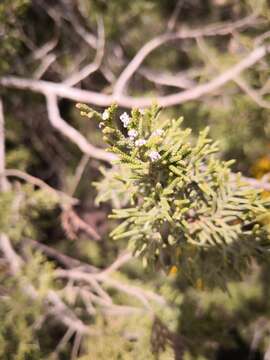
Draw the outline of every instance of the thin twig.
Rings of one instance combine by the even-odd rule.
[[[4,116],[3,103],[1,97],[0,100],[0,192],[5,191],[8,189],[8,183],[4,171],[5,173],[5,131],[4,126],[5,128]]]
[[[132,254],[129,252],[125,252],[127,253],[122,254],[108,267],[104,270],[96,274],[96,278],[99,279],[101,279],[105,277],[113,272],[117,270],[132,259]]]
[[[76,333],[73,346],[71,354],[71,360],[76,360],[79,354],[79,351],[82,339],[82,334],[80,333]]]
[[[211,25],[205,28],[195,29],[196,30],[188,29],[184,29],[179,31],[175,33],[167,33],[156,37],[144,45],[137,53],[124,70],[120,75],[115,85],[114,89],[114,93],[117,98],[123,93],[128,82],[131,77],[136,71],[149,54],[157,48],[167,42],[181,39],[185,39],[196,38],[199,36],[210,36],[225,35],[230,33],[234,30],[242,28],[253,23],[257,16],[258,15],[252,14],[252,15],[238,21],[234,23],[222,24],[217,24]]]
[[[174,9],[174,10],[171,15],[167,25],[168,30],[171,31],[175,28],[176,22],[182,7],[184,3],[182,0],[178,0]]]
[[[64,254],[58,250],[32,239],[25,239],[30,245],[39,250],[50,258],[54,259],[58,262],[65,267],[69,269],[73,268],[82,267],[88,272],[93,273],[97,273],[98,269],[95,267],[69,256]]]
[[[42,59],[50,52],[55,48],[58,43],[59,40],[58,31],[54,37],[39,48],[34,51],[32,55],[33,57],[33,59],[38,60]]]
[[[149,309],[151,308],[148,299],[156,302],[161,305],[165,305],[165,301],[164,298],[150,291],[145,290],[138,287],[125,284],[117,280],[111,278],[105,274],[101,277],[100,273],[98,274],[89,274],[77,269],[67,270],[59,270],[61,269],[55,271],[55,276],[61,278],[66,278],[71,279],[77,281],[83,281],[87,283],[91,286],[96,285],[95,281],[98,281],[109,287],[114,288],[118,290],[126,293],[133,297],[136,297],[145,307]]]
[[[97,48],[96,55],[94,61],[83,68],[77,72],[73,74],[62,83],[69,85],[67,86],[73,86],[75,85],[98,70],[101,64],[104,52],[105,40],[104,26],[102,20],[103,19],[98,19],[98,29]]]
[[[84,154],[81,159],[75,171],[75,173],[73,181],[71,188],[69,192],[70,196],[73,196],[79,184],[85,169],[89,161],[89,155],[85,154]]]
[[[74,330],[70,328],[68,328],[65,334],[60,341],[57,346],[53,353],[50,355],[53,357],[57,356],[57,355],[67,344],[69,340],[70,340],[74,333]]]
[[[182,73],[182,72],[174,74],[171,74],[166,72],[162,73],[159,71],[160,72],[155,72],[151,70],[145,68],[141,68],[138,72],[149,81],[150,81],[159,85],[167,86],[171,86],[183,89],[189,89],[193,88],[196,84],[195,81],[187,77],[187,75]]]
[[[258,105],[263,108],[270,109],[270,102],[267,101],[263,99],[259,92],[253,89],[238,75],[231,79]],[[196,40],[199,48],[206,58],[206,62],[208,63],[210,62],[215,69],[219,70],[219,65],[217,59],[209,55],[209,50],[203,38],[199,36]]]
[[[82,134],[67,123],[62,118],[60,114],[57,101],[57,97],[52,93],[48,92],[46,93],[47,107],[49,120],[52,126],[78,146],[82,152],[94,158],[110,162],[115,158],[115,156],[101,149],[97,148],[90,144],[87,140]]]
[[[87,223],[77,215],[75,211],[70,207],[65,209],[64,210],[62,214],[62,224],[68,236],[72,239],[76,239],[78,231],[80,230],[84,232],[89,235],[92,239],[97,241],[102,240],[100,236],[97,232],[94,227]]]
[[[78,203],[79,201],[80,200],[74,198],[59,190],[57,190],[52,187],[42,180],[27,173],[17,169],[6,169],[4,173],[5,176],[10,177],[16,177],[22,179],[27,182],[32,184],[33,185],[43,189],[49,192],[55,196],[55,195],[59,198],[63,200],[64,199],[68,200],[70,204],[74,205]]]
[[[33,76],[35,79],[39,79],[42,78],[42,77],[51,65],[56,59],[56,55],[54,54],[49,54],[43,58],[40,65],[39,66],[35,71],[33,74]]]

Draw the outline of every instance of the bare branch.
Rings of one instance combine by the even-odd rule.
[[[205,84],[199,85],[189,90],[184,91],[181,93],[165,96],[162,98],[158,98],[157,101],[161,106],[169,106],[186,102],[188,101],[197,99],[206,94],[211,93],[224,85],[228,82],[232,80],[242,72],[246,69],[249,68],[263,58],[269,51],[269,47],[263,46],[255,49],[250,53],[241,61],[224,72],[220,75],[211,80]]]
[[[256,179],[242,176],[243,181],[252,187],[256,189],[268,191],[270,191],[270,184],[269,179],[270,181],[270,177],[268,174],[261,179]]]
[[[256,18],[255,14],[251,15],[234,23],[222,24],[217,24],[211,25],[203,29],[202,28],[193,30],[189,29],[183,29],[175,33],[169,33],[158,36],[147,43],[142,47],[124,70],[120,75],[115,85],[114,89],[114,93],[117,98],[123,93],[127,84],[129,80],[139,67],[148,55],[157,48],[167,42],[181,39],[185,39],[196,38],[199,36],[210,36],[225,35],[230,33],[234,30],[242,28],[253,23]]]
[[[47,299],[53,306],[50,311],[50,313],[55,315],[57,319],[68,327],[74,330],[74,332],[78,332],[82,334],[91,334],[91,332],[89,328],[78,318],[76,316],[64,303],[59,297],[56,292],[50,290],[48,296],[47,294]]]
[[[93,73],[98,70],[101,64],[104,52],[105,40],[104,26],[102,21],[100,18],[98,21],[98,33],[97,46],[97,50],[95,58],[93,62],[89,64],[79,71],[73,74],[67,79],[62,83],[69,85],[67,86],[73,86],[75,85]]]
[[[260,92],[257,91],[251,88],[238,74],[233,80],[253,101],[261,107],[264,108],[270,109],[270,104],[268,101],[264,100],[260,93]],[[210,62],[215,69],[219,70],[219,65],[217,59],[212,59],[214,58],[209,55],[209,50],[203,38],[199,36],[196,40],[199,48],[204,55],[205,55],[207,63],[209,63]]]
[[[52,352],[51,356],[53,360],[55,356],[56,356],[58,360],[57,354],[66,346],[70,339],[73,335],[74,334],[74,330],[70,328],[66,331],[66,332],[62,339],[61,339],[53,353]]]
[[[100,106],[109,106],[113,100],[112,96],[91,91],[73,88],[61,83],[57,83],[41,80],[33,80],[10,76],[0,78],[0,85],[8,87],[15,88],[23,90],[28,90],[46,95],[48,94],[72,100],[76,102],[83,102]]]
[[[101,94],[101,93],[69,87],[63,84],[58,84],[42,80],[38,81],[9,76],[0,78],[0,85],[25,90],[29,90],[44,94],[47,99],[49,114],[52,125],[77,144],[80,149],[85,153],[93,157],[107,161],[111,161],[114,157],[100,149],[97,149],[90,145],[84,137],[77,131],[65,122],[60,116],[57,105],[56,96],[70,99],[79,102],[83,102],[100,106],[108,106],[113,102],[117,100],[119,105],[127,108],[138,107],[146,107],[150,106],[155,102],[164,107],[176,105],[201,98],[202,96],[213,92],[223,86],[228,82],[232,80],[242,72],[255,64],[263,58],[269,51],[270,47],[266,45],[256,48],[251,52],[242,60],[215,78],[204,84],[198,85],[191,89],[170,95],[162,96],[157,96],[153,98],[139,97],[133,97],[122,95],[116,98],[112,95]]]
[[[140,288],[135,286],[124,284],[124,283],[108,277],[107,277],[105,278],[104,279],[104,283],[108,286],[112,288],[115,288],[132,296],[134,296],[146,304],[146,303],[145,299],[153,301],[160,305],[165,305],[166,303],[165,299],[161,296],[151,291]]]
[[[57,250],[53,248],[39,242],[32,239],[26,239],[27,243],[28,243],[35,248],[39,250],[43,253],[47,255],[48,258],[54,259],[62,265],[67,268],[76,268],[78,267],[83,268],[88,272],[92,273],[93,272],[97,273],[98,269],[95,267],[86,263],[84,263],[76,259],[64,254]]]
[[[49,41],[33,52],[33,59],[37,60],[41,60],[42,59],[50,52],[55,48],[58,43],[59,37],[57,32],[56,35]]]
[[[132,254],[128,252],[124,252],[126,253],[121,254],[109,267],[102,271],[97,274],[96,277],[102,279],[103,277],[108,275],[113,272],[117,270],[126,263],[132,259]]]
[[[19,257],[13,249],[10,242],[8,238],[5,234],[1,234],[0,237],[0,248],[8,262],[12,273],[15,274],[17,274],[20,270],[23,263],[22,259]]]
[[[149,302],[150,299],[163,306],[166,303],[163,297],[156,294],[150,291],[145,290],[138,287],[125,284],[122,282],[111,278],[105,274],[101,275],[100,273],[96,274],[89,274],[77,269],[73,269],[71,270],[56,270],[55,273],[56,277],[62,278],[66,278],[71,279],[75,281],[83,281],[87,283],[93,287],[94,281],[102,282],[106,286],[116,289],[138,299],[147,309],[151,309]]]
[[[4,125],[5,127],[4,116],[3,103],[1,97],[0,100],[0,193],[1,191],[5,191],[8,189],[8,185],[5,174],[5,130]]]
[[[175,74],[171,74],[167,72],[162,73],[153,71],[145,68],[140,68],[139,73],[147,79],[147,80],[157,84],[167,86],[171,86],[183,89],[189,89],[193,88],[196,84],[194,80],[190,79],[187,75],[181,72]]]
[[[54,54],[49,54],[43,58],[40,65],[35,71],[33,75],[34,78],[36,79],[40,79],[48,69],[52,63],[56,60],[56,55]]]
[[[71,354],[71,360],[76,360],[78,358],[79,352],[80,347],[82,339],[82,335],[79,333],[78,332],[75,336],[75,338]]]
[[[85,169],[89,161],[89,155],[84,154],[81,159],[76,169],[72,185],[71,186],[71,190],[70,188],[69,194],[72,196],[75,192],[79,184]]]
[[[90,144],[84,136],[78,131],[65,122],[61,117],[58,107],[57,101],[57,97],[53,94],[47,92],[46,95],[47,105],[49,120],[52,125],[56,129],[68,138],[79,147],[82,152],[94,158],[110,162],[115,158],[115,156],[102,150],[97,148]]]
[[[250,87],[241,77],[237,76],[234,80],[237,85],[253,100],[256,104],[263,108],[270,109],[270,102],[267,101],[263,99],[259,92]]]
[[[46,183],[42,180],[26,173],[20,170],[14,169],[6,169],[4,173],[6,177],[16,177],[22,179],[27,182],[39,187],[40,188],[44,189],[52,194],[57,196],[58,197],[62,200],[67,200],[72,204],[74,205],[78,203],[78,199],[76,199],[70,196],[59,190],[57,190],[52,187]]]
[[[260,34],[256,39],[255,37],[254,45],[256,46],[260,46],[264,41],[270,37],[270,30],[267,31],[262,34]]]
[[[100,236],[97,232],[92,226],[79,217],[71,207],[65,209],[64,210],[62,214],[62,222],[63,226],[66,231],[67,235],[72,239],[73,239],[77,238],[77,234],[79,230],[83,231],[87,234],[93,239],[97,241],[102,239],[101,238]]]
[[[152,300],[161,305],[165,305],[166,302],[163,297],[151,291],[142,289],[138,287],[124,284],[120,281],[110,278],[111,273],[117,270],[125,263],[129,261],[132,257],[130,253],[125,253],[119,256],[113,264],[103,271],[98,272],[98,269],[94,267],[67,256],[50,247],[30,239],[26,240],[34,246],[39,248],[42,252],[46,253],[49,257],[52,257],[64,264],[70,270],[65,270],[57,269],[55,272],[55,276],[61,278],[65,278],[80,282],[82,281],[90,285],[90,287],[94,287],[99,295],[98,297],[91,292],[91,297],[94,302],[97,301],[104,305],[112,304],[110,297],[107,297],[103,290],[101,293],[101,287],[97,284],[100,282],[109,287],[115,288],[130,295],[137,297],[148,309],[149,307],[148,300]],[[81,286],[80,289],[84,289]],[[76,267],[72,269],[71,267]]]
[[[73,12],[72,14],[69,14],[68,19],[76,33],[82,38],[82,40],[86,42],[91,48],[96,49],[97,47],[97,38],[91,33],[82,26]]]
[[[179,0],[178,0],[176,4],[175,8],[171,15],[167,25],[168,30],[171,31],[175,28],[176,22],[179,15],[182,7],[184,3],[183,1]]]

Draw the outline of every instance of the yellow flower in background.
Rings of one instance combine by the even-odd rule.
[[[262,192],[262,198],[266,199],[269,198],[270,198],[270,192],[265,190],[265,191]]]
[[[198,278],[196,281],[196,289],[199,290],[204,290],[204,286],[203,282],[201,278]]]
[[[179,267],[178,269],[175,265],[171,267],[169,271],[169,276],[173,276],[177,274],[179,271]]]
[[[257,160],[253,166],[251,168],[251,172],[254,177],[258,179],[262,178],[265,175],[269,173],[270,173],[270,155],[265,155]],[[270,197],[270,192],[268,191],[263,191],[262,193],[262,197],[265,198],[266,198]]]
[[[256,178],[260,178],[264,176],[266,174],[270,172],[270,155],[265,155],[257,160],[253,166],[251,167],[251,171],[252,175],[256,177]]]

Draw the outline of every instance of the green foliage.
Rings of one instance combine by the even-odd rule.
[[[189,344],[185,353],[190,355],[186,359],[201,359],[200,355],[205,359],[216,359],[216,355],[220,343],[224,349],[237,349],[239,339],[246,344],[250,344],[255,333],[260,329],[261,335],[258,339],[256,350],[260,350],[264,352],[269,344],[269,335],[267,331],[269,312],[269,291],[265,281],[269,281],[269,270],[268,265],[259,269],[253,268],[253,272],[252,276],[246,277],[244,282],[229,283],[228,286],[229,295],[217,289],[210,292],[202,292],[191,290],[186,291],[180,307],[181,311],[179,318],[179,332],[185,337],[189,339]]]
[[[234,328],[247,343],[251,344],[261,319],[267,324],[269,316],[269,266],[265,266],[256,276],[244,278],[245,282],[227,283],[227,279],[236,279],[249,268],[248,258],[266,258],[269,241],[263,242],[263,229],[260,223],[252,229],[252,219],[256,218],[260,196],[252,192],[243,194],[241,181],[232,188],[236,178],[231,179],[229,165],[214,158],[212,169],[208,175],[211,155],[207,155],[200,169],[204,149],[198,152],[194,167],[196,174],[192,174],[192,161],[199,131],[209,124],[211,137],[220,141],[218,158],[238,160],[232,167],[248,175],[259,158],[268,158],[270,133],[269,109],[260,107],[234,83],[230,82],[214,94],[164,111],[152,124],[149,132],[142,130],[145,137],[157,129],[165,129],[161,137],[148,142],[136,154],[124,131],[105,134],[119,157],[121,163],[102,170],[103,179],[97,179],[96,162],[90,159],[75,195],[80,198],[79,212],[94,220],[96,215],[93,203],[94,191],[89,191],[89,182],[94,180],[98,193],[96,204],[110,201],[121,224],[115,235],[120,241],[108,241],[107,231],[119,221],[114,219],[108,224],[103,221],[107,205],[98,210],[102,242],[92,242],[84,235],[77,241],[68,241],[60,229],[56,214],[60,213],[58,201],[46,191],[20,185],[11,177],[12,186],[9,192],[0,195],[0,230],[8,234],[20,256],[27,262],[27,267],[12,281],[8,269],[2,273],[2,258],[0,258],[0,358],[4,360],[70,359],[74,340],[74,336],[58,356],[51,356],[66,330],[53,321],[53,317],[47,318],[38,329],[44,314],[43,300],[49,288],[53,288],[52,266],[37,254],[25,249],[24,237],[31,236],[66,254],[103,269],[112,263],[127,241],[143,256],[145,265],[161,265],[166,271],[173,266],[177,275],[169,276],[162,271],[146,272],[139,260],[126,265],[117,279],[127,285],[136,282],[138,287],[159,292],[168,300],[168,304],[155,312],[174,332],[176,327],[186,340],[185,360],[214,360],[219,347],[238,347],[229,331]],[[255,39],[269,30],[269,5],[266,0],[195,0],[191,1],[137,0],[133,2],[114,0],[45,1],[1,0],[0,5],[0,73],[29,78],[38,78],[45,62],[55,55],[55,59],[40,78],[44,80],[62,81],[94,60],[96,50],[89,47],[77,26],[97,37],[97,19],[102,17],[105,27],[105,50],[101,67],[81,82],[80,88],[110,93],[118,75],[146,42],[156,36],[172,31],[203,28],[211,24],[233,22],[252,14],[257,16],[257,23],[222,37],[206,38],[208,60],[197,47],[198,42],[188,39],[166,44],[149,54],[129,83],[128,95],[168,94],[179,90],[149,81],[145,75],[149,69],[158,75],[175,75],[195,85],[208,81],[242,58],[257,45]],[[81,154],[48,125],[43,97],[6,88],[3,92],[6,123],[6,167],[23,170],[43,179],[51,185],[69,192]],[[153,359],[150,349],[152,319],[144,314],[119,316],[95,314],[91,318],[91,330],[97,331],[97,336],[84,337],[80,351],[81,359]],[[165,118],[177,117],[184,114],[183,128],[187,126],[193,128],[190,135],[175,124],[175,143],[181,140],[192,152],[182,160],[188,162],[182,166],[179,159],[171,164],[172,154],[168,153],[167,164],[162,164],[163,158],[151,163],[148,154],[152,150],[164,155],[164,140],[168,135],[171,125]],[[243,80],[265,100],[269,99],[269,59],[267,57],[243,73]],[[62,117],[87,137],[92,144],[102,147],[100,133],[94,124],[80,119],[69,102],[60,100],[59,103]],[[66,288],[58,292],[70,308],[83,320],[84,310],[76,295],[64,296]],[[218,215],[214,206],[220,206],[220,215],[231,213],[222,204],[237,206],[226,229],[217,225]],[[107,288],[114,303],[124,305],[139,305],[120,292]],[[38,290],[38,298],[33,302],[24,293],[20,286],[29,280]],[[201,292],[187,289],[190,282],[199,286],[227,286],[228,294],[218,290]],[[193,182],[188,194],[182,194],[190,176],[198,178],[204,189],[195,188]],[[269,344],[269,335],[265,333],[258,347],[265,352]],[[170,345],[158,358],[170,360],[174,357]],[[150,116],[148,110],[144,115],[134,113],[134,130],[140,120]],[[172,179],[179,182],[171,194],[162,194],[170,186]],[[53,47],[43,58],[35,56],[49,44]],[[207,222],[202,232],[195,229]],[[102,121],[100,114],[88,113]],[[207,143],[208,149],[216,150],[212,143]],[[174,14],[175,25],[168,29]],[[118,117],[114,111],[110,114],[118,122]],[[175,199],[186,202],[174,204]],[[181,4],[177,15],[176,4]],[[162,224],[155,219],[166,219]],[[124,208],[135,209],[133,213]],[[239,203],[240,198],[248,203]],[[143,235],[143,226],[148,227]],[[114,123],[111,130],[117,130]],[[195,234],[189,234],[193,227]],[[188,221],[186,228],[183,219]]]
[[[1,36],[0,59],[0,72],[7,71],[10,67],[10,61],[16,52],[21,42],[19,34],[17,27],[17,23],[29,3],[29,0],[15,0],[11,2],[8,0],[3,0],[0,4],[0,30]]]
[[[88,354],[78,358],[81,360],[95,359],[104,360],[110,359],[117,360],[132,360],[136,359],[145,360],[155,360],[156,358],[151,351],[150,344],[152,320],[150,316],[131,315],[127,318],[123,317],[104,318],[103,316],[97,317],[96,323],[93,327],[100,335],[93,339],[95,347],[91,341],[85,344],[85,350]],[[174,358],[171,347],[167,347],[164,352],[160,354],[159,360],[170,360]]]
[[[267,153],[269,144],[270,132],[269,117],[270,113],[268,109],[262,109],[257,106],[245,95],[238,95],[237,97],[233,98],[228,106],[213,106],[207,109],[203,106],[208,113],[208,116],[212,119],[211,124],[211,133],[213,137],[221,139],[220,144],[224,157],[228,158],[233,156],[239,161],[234,165],[239,169],[245,170],[247,172],[257,159]],[[234,131],[231,130],[233,126]]]
[[[155,15],[156,5],[156,1],[150,0],[140,0],[132,3],[128,3],[124,0],[114,0],[107,2],[100,0],[92,0],[90,1],[80,0],[80,5],[84,12],[88,14],[90,19],[95,21],[97,15],[102,17],[104,20],[106,31],[108,37],[117,39],[121,35],[121,31],[123,28],[128,29],[129,35],[131,34],[137,33],[138,22],[144,24],[147,18],[144,20],[142,14]]]
[[[44,314],[44,299],[48,292],[53,286],[53,267],[42,255],[36,252],[32,252],[27,248],[27,262],[20,273],[15,278],[11,278],[3,273],[0,276],[1,284],[0,305],[0,357],[4,360],[41,360],[42,358],[37,334],[38,324]],[[35,299],[30,299],[29,295],[21,289],[28,286],[34,286],[37,295]]]
[[[120,166],[118,166],[111,169],[99,168],[104,178],[100,181],[94,182],[93,185],[97,188],[98,194],[95,201],[98,206],[103,202],[111,201],[113,208],[121,208],[127,205],[129,201],[130,196],[127,190],[124,186],[119,186],[119,179],[115,178],[116,171],[121,177],[125,176],[128,170]]]
[[[8,235],[13,241],[18,242],[24,237],[34,237],[38,234],[36,226],[37,224],[47,212],[52,211],[58,205],[59,201],[57,197],[45,190],[41,189],[35,190],[32,185],[27,184],[22,186],[18,185],[6,192],[0,194],[0,232]]]
[[[182,275],[194,285],[198,280],[211,287],[216,286],[225,288],[227,279],[239,279],[248,268],[252,258],[262,258],[269,248],[266,231],[263,225],[255,219],[267,213],[266,205],[260,197],[260,192],[250,189],[241,180],[240,175],[234,176],[230,169],[231,162],[224,162],[215,157],[219,147],[207,137],[208,129],[202,130],[195,144],[190,141],[190,129],[180,129],[182,119],[174,120],[167,120],[161,124],[158,123],[159,109],[155,106],[145,111],[133,109],[131,117],[126,114],[120,116],[128,136],[116,126],[116,107],[114,105],[100,115],[81,106],[82,112],[99,118],[105,141],[110,145],[109,150],[118,155],[119,159],[117,163],[123,170],[115,169],[114,181],[119,183],[118,192],[128,194],[130,207],[114,210],[111,218],[123,220],[120,225],[110,234],[115,239],[128,239],[134,253],[141,256],[145,265],[159,265],[167,270],[173,265],[180,269]],[[116,196],[114,185],[110,191]],[[111,179],[113,169],[108,172]]]

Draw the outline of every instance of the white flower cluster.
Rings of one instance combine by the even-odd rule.
[[[140,147],[146,144],[146,140],[144,139],[139,139],[135,141],[135,145],[136,147]]]
[[[161,156],[158,151],[153,150],[151,151],[150,151],[148,155],[152,162],[159,160],[161,157]],[[155,136],[159,136],[163,135],[164,131],[163,129],[158,129],[154,131],[151,135],[151,137]]]
[[[133,129],[128,130],[128,135],[129,139],[133,142],[135,140],[133,144],[133,146],[139,147],[144,146],[147,142],[147,140],[141,138],[141,139],[134,140],[138,135],[138,134],[137,130]],[[121,123],[122,122],[124,127],[127,128],[130,123],[131,119],[129,115],[125,112],[120,116]],[[149,159],[153,162],[158,160],[162,157],[161,156],[158,151],[153,150],[148,153]],[[161,129],[157,129],[152,133],[150,137],[155,136],[161,136],[164,132],[165,131]],[[104,111],[102,118],[106,120],[107,116]],[[144,110],[139,110],[142,115],[144,114]]]
[[[156,151],[153,150],[148,153],[150,154],[148,154],[152,162],[159,160],[161,157],[161,155]]]
[[[163,129],[158,129],[154,131],[151,136],[159,136],[163,135],[164,131]]]
[[[120,116],[121,123],[122,122],[124,127],[127,128],[129,123],[130,123],[130,119],[129,115],[125,112]]]
[[[138,132],[134,129],[132,129],[128,131],[128,135],[131,140],[133,140],[138,136]]]
[[[109,119],[109,112],[110,111],[106,110],[102,113],[102,119],[105,121]]]

